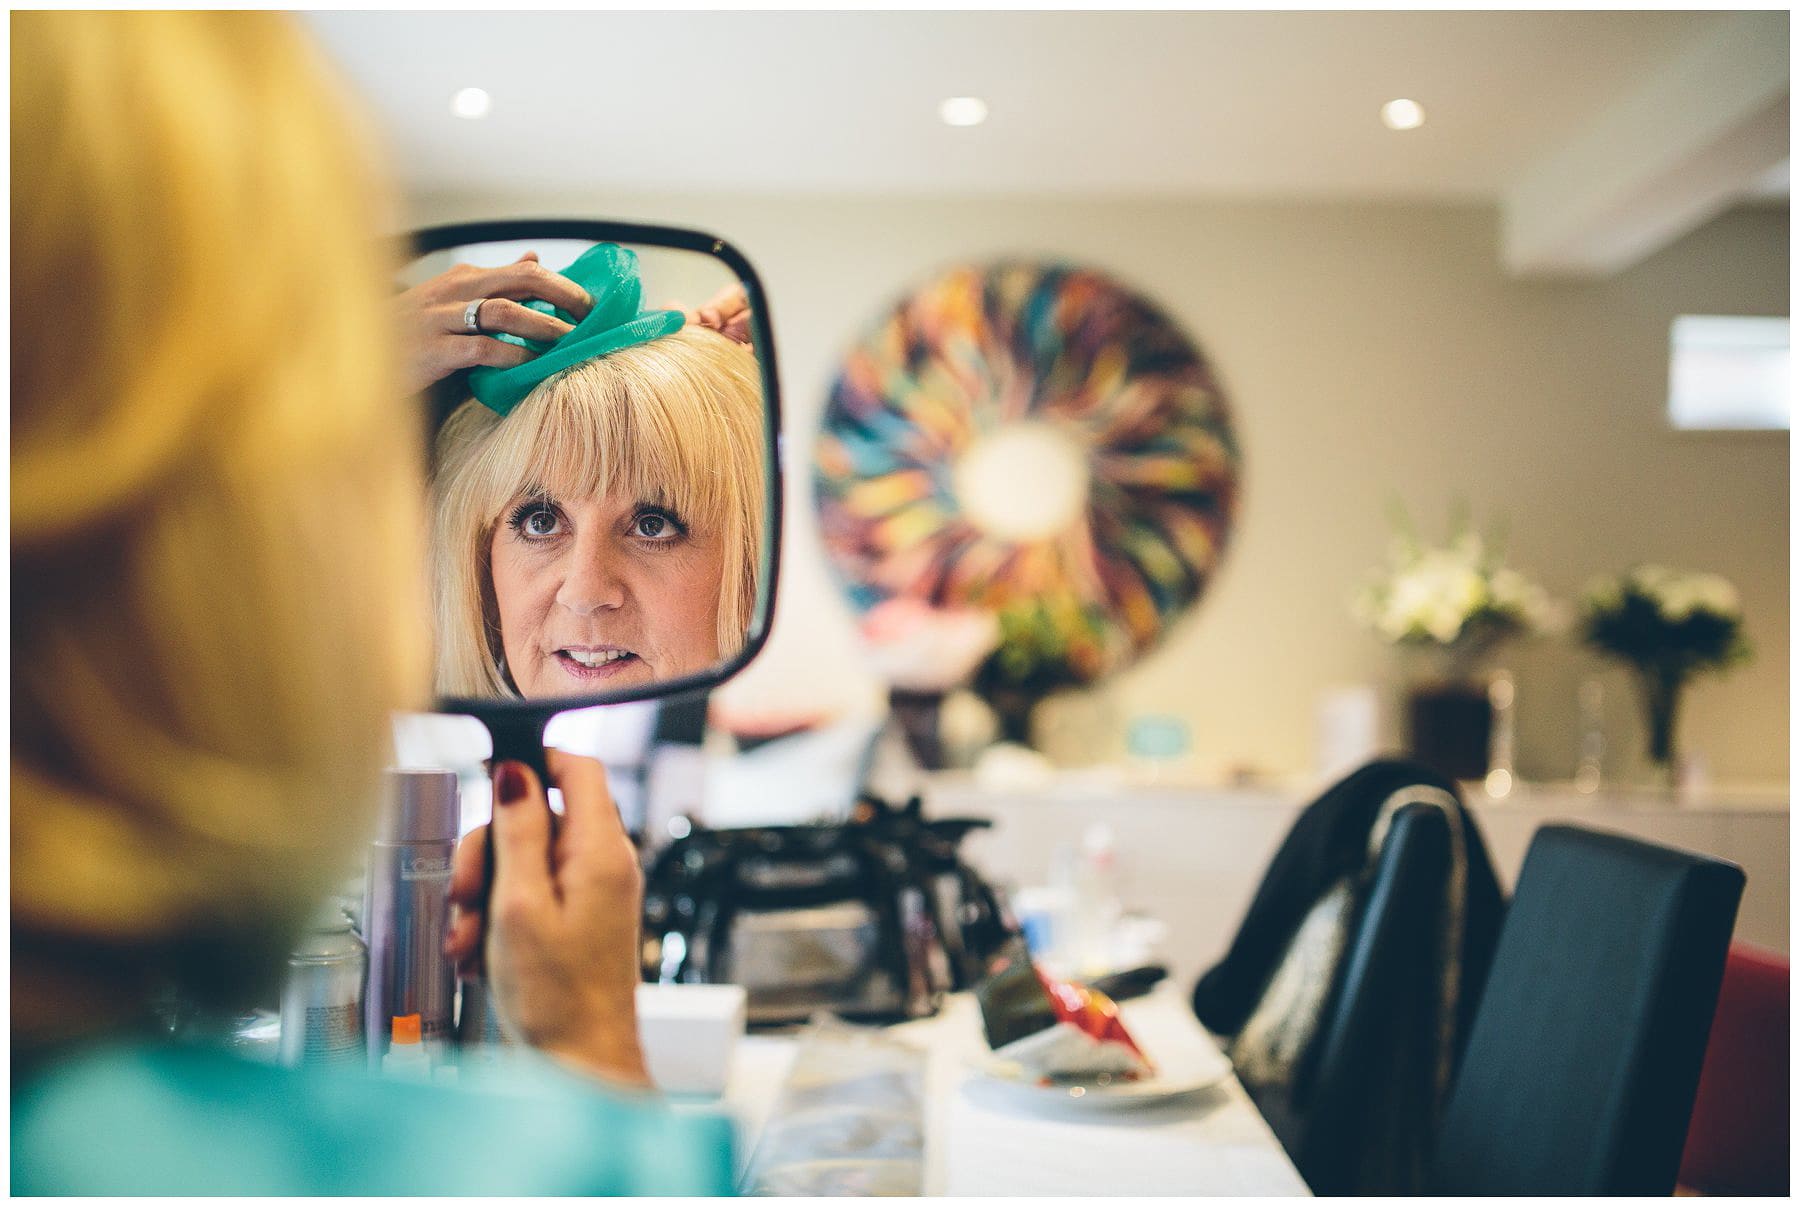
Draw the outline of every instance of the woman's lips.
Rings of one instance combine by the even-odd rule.
[[[609,656],[593,665],[581,661],[567,649],[559,649],[552,655],[554,663],[569,677],[584,682],[602,681],[625,674],[632,669],[643,665],[641,659],[629,651],[608,651]],[[592,662],[594,651],[575,651],[588,656]]]

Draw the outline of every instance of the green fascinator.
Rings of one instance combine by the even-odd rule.
[[[618,244],[602,243],[591,247],[561,273],[584,288],[595,303],[587,316],[577,322],[574,316],[539,299],[525,305],[574,325],[574,329],[553,342],[527,340],[503,332],[488,337],[525,347],[540,354],[520,366],[504,369],[481,367],[471,371],[469,381],[474,396],[485,406],[505,417],[536,387],[549,378],[580,363],[672,334],[684,325],[683,313],[672,310],[641,311],[642,290],[637,253]]]

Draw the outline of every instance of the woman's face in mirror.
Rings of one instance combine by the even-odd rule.
[[[443,328],[412,361],[468,364],[478,354],[486,367],[444,380],[456,398],[435,437],[432,552],[438,694],[454,698],[608,698],[714,671],[742,650],[759,606],[757,586],[765,574],[766,422],[761,368],[750,345],[747,290],[723,263],[698,253],[611,244],[535,246],[471,244],[416,261],[403,275],[416,329]],[[578,292],[589,301],[587,314],[560,311],[566,331],[526,331],[525,324],[548,319],[509,300],[535,288],[538,303]],[[486,337],[490,326],[509,336],[551,341],[534,350]],[[553,290],[532,282],[561,273],[543,265],[563,265],[575,275]],[[659,308],[643,298],[667,298],[673,305]]]
[[[527,698],[570,696],[626,688],[702,671],[719,661],[718,616],[725,549],[720,534],[701,530],[672,508],[617,493],[569,500],[539,493],[516,498],[494,530],[491,548],[492,583],[508,671],[518,691]]]

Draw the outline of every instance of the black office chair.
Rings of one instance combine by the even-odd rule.
[[[1668,1195],[1674,1186],[1744,877],[1736,865],[1619,836],[1560,825],[1539,829],[1527,854],[1436,1144],[1428,1189],[1453,1195]]]
[[[1386,758],[1369,764],[1334,785],[1304,811],[1272,862],[1227,956],[1195,986],[1195,1013],[1212,1030],[1235,1036],[1265,994],[1305,915],[1328,887],[1350,876],[1356,885],[1354,906],[1315,1029],[1287,1081],[1264,1082],[1246,1074],[1245,1086],[1311,1189],[1318,1195],[1403,1194],[1421,1190],[1443,1093],[1439,1070],[1444,1038],[1454,1063],[1478,999],[1500,926],[1501,894],[1478,829],[1458,803],[1453,814],[1431,804],[1402,804],[1393,814],[1374,860],[1368,853],[1372,822],[1397,791],[1431,789],[1455,803],[1455,785],[1421,765]],[[1453,1001],[1446,1003],[1442,940],[1455,824],[1462,833],[1465,875]]]

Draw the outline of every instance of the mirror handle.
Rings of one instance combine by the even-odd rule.
[[[501,712],[481,718],[489,731],[492,743],[492,756],[489,763],[490,773],[503,760],[512,760],[524,763],[536,773],[547,792],[550,786],[544,742],[549,717],[529,711],[516,714]],[[482,933],[478,949],[485,949],[486,899],[494,880],[495,844],[490,837],[483,847]]]
[[[549,719],[541,714],[526,712],[519,714],[501,713],[482,717],[492,739],[491,768],[503,760],[512,760],[524,763],[536,773],[547,790],[550,785],[543,741]]]

